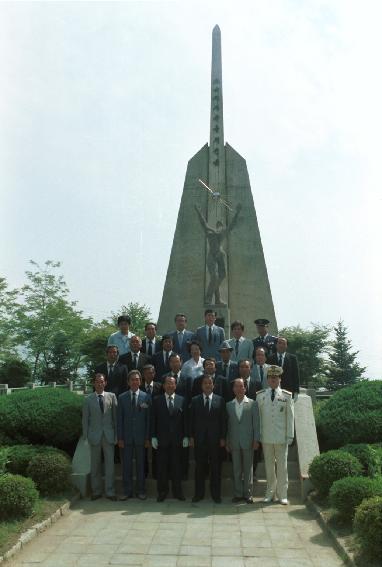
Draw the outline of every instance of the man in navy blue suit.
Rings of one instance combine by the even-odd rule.
[[[154,354],[151,361],[155,368],[157,380],[163,383],[163,376],[171,371],[169,362],[171,354],[174,354],[173,347],[173,340],[171,335],[165,334],[162,338],[162,348],[158,353]]]
[[[152,447],[157,450],[157,486],[158,492],[157,501],[160,502],[164,501],[168,494],[169,488],[169,480],[171,477],[173,497],[179,500],[185,500],[181,485],[182,472],[181,467],[181,458],[182,448],[187,448],[189,443],[187,432],[187,407],[185,398],[175,393],[176,385],[175,378],[171,376],[167,376],[164,383],[165,394],[153,398],[151,422]]]
[[[216,363],[216,374],[227,378],[228,382],[230,383],[239,376],[239,370],[238,363],[231,359],[231,355],[233,348],[228,341],[224,341],[219,348],[221,360]]]
[[[145,447],[149,446],[150,433],[149,428],[149,417],[150,397],[144,392],[140,390],[141,376],[139,370],[131,370],[128,375],[128,380],[129,390],[119,396],[117,412],[117,431],[118,445],[123,451],[123,474],[124,496],[120,497],[123,500],[133,497],[133,458],[135,455],[136,467],[136,494],[140,500],[146,500],[144,463],[145,453]]]
[[[203,357],[213,357],[217,360],[220,360],[219,348],[221,344],[225,339],[224,329],[215,324],[216,318],[216,312],[211,309],[206,309],[204,314],[205,318],[205,324],[197,329],[194,338],[200,343]]]
[[[186,329],[187,323],[187,316],[181,313],[175,314],[175,324],[176,330],[169,333],[173,339],[173,349],[176,353],[180,355],[183,362],[187,361],[190,357],[189,344],[194,336],[193,332]]]

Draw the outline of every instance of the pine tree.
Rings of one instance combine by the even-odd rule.
[[[359,351],[351,352],[352,346],[351,341],[347,338],[348,333],[347,329],[342,320],[340,320],[334,329],[335,337],[331,344],[331,351],[329,352],[328,377],[328,386],[333,389],[353,384],[359,381],[367,368],[360,366],[356,359]]]

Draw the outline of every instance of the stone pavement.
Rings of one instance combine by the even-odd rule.
[[[330,540],[304,505],[296,501],[285,507],[278,504],[264,505],[258,498],[253,506],[245,504],[233,505],[228,498],[219,506],[207,500],[196,504],[171,500],[158,504],[155,500],[120,502],[112,502],[103,499],[93,502],[82,500],[77,502],[68,514],[26,546],[14,559],[6,563],[7,567],[56,567],[122,565],[150,567],[337,567],[345,565],[335,551]]]

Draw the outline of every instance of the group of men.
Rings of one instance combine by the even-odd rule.
[[[136,497],[146,499],[145,480],[148,469],[148,449],[152,454],[152,472],[157,480],[157,501],[162,502],[170,492],[170,482],[173,497],[184,501],[182,483],[188,472],[189,448],[193,447],[195,463],[195,489],[192,502],[204,499],[206,478],[209,473],[211,498],[217,503],[221,502],[221,463],[228,452],[232,459],[234,486],[233,501],[252,503],[253,477],[261,446],[263,451],[267,482],[265,503],[276,499],[287,505],[287,453],[294,436],[294,403],[299,391],[298,363],[295,356],[287,352],[287,340],[283,337],[274,337],[268,333],[268,319],[257,319],[255,323],[260,335],[252,341],[244,337],[244,326],[239,320],[231,324],[232,338],[226,341],[223,328],[216,325],[216,313],[208,308],[205,312],[205,324],[194,333],[186,329],[187,319],[183,313],[175,316],[175,330],[158,339],[155,322],[146,324],[144,340],[130,332],[130,317],[124,314],[118,318],[119,331],[110,335],[106,351],[106,361],[96,368],[93,393],[85,399],[83,411],[83,436],[90,444],[92,500],[102,496],[101,455],[103,451],[105,467],[105,492],[107,499],[116,500],[114,480],[114,446],[118,445],[121,457],[124,492],[120,500]],[[137,484],[133,485],[133,464],[135,460]]]

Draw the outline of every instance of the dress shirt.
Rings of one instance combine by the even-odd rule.
[[[167,361],[171,355],[172,353],[173,355],[173,351],[171,350],[167,352],[167,351],[162,350],[162,352],[164,364],[166,364]]]
[[[174,405],[174,396],[175,398],[174,394],[170,395],[169,395],[166,393],[165,392],[166,400],[167,408],[169,408],[169,405],[170,397]]]
[[[129,331],[126,335],[122,334],[121,331],[118,331],[112,334],[111,334],[108,340],[108,346],[117,346],[119,351],[120,356],[129,352],[130,350],[130,340],[133,335],[133,333]]]
[[[145,386],[145,391],[150,394],[152,394],[153,386],[153,381],[151,381],[150,384],[145,383],[144,388]]]
[[[177,335],[180,348],[182,348],[184,339],[184,330],[182,331],[177,331]]]
[[[202,374],[203,374],[203,365],[204,359],[200,356],[197,362],[192,358],[191,358],[183,364],[181,371],[181,376],[184,377],[190,378],[193,380]]]
[[[209,401],[209,412],[211,408],[211,405],[213,393],[212,393],[208,396],[203,393],[203,403],[205,406],[206,400],[207,398]]]
[[[235,403],[235,409],[236,415],[239,421],[240,421],[242,415],[244,403],[249,401],[246,395],[244,395],[244,397],[240,402],[236,397],[234,401]]]
[[[277,353],[276,351],[277,361],[278,366],[279,364],[280,355],[282,359],[281,363],[281,367],[283,367],[284,362],[285,358],[285,352],[283,353]]]

